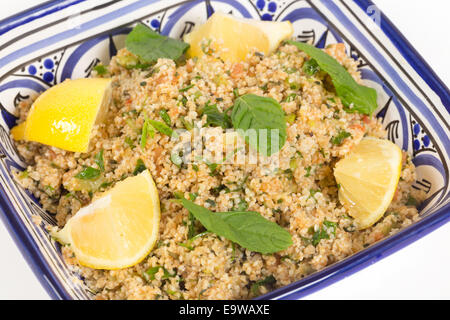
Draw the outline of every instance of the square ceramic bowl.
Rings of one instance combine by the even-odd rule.
[[[340,279],[402,248],[450,220],[449,172],[450,156],[449,125],[450,93],[446,87],[391,23],[370,1],[364,0],[195,0],[191,1],[167,0],[126,0],[118,1],[98,0],[92,7],[92,1],[78,0],[49,1],[0,22],[0,210],[0,215],[36,275],[52,297],[58,299],[89,299],[92,295],[80,279],[68,269],[62,258],[60,249],[45,230],[45,226],[55,224],[53,215],[42,210],[36,199],[14,181],[10,172],[15,168],[22,169],[25,165],[18,154],[9,136],[9,130],[15,123],[14,110],[20,101],[43,91],[67,78],[89,77],[93,67],[100,62],[108,64],[111,57],[123,46],[126,35],[137,21],[143,22],[162,34],[177,38],[190,31],[194,25],[204,22],[213,12],[219,11],[245,17],[266,20],[290,20],[294,26],[297,41],[309,41],[322,48],[332,43],[343,42],[351,56],[358,62],[365,84],[377,89],[379,108],[375,114],[381,118],[391,140],[412,155],[419,174],[413,188],[425,190],[428,197],[420,208],[421,220],[398,233],[373,245],[358,253],[294,283],[264,295],[258,299],[292,299],[299,298]],[[40,216],[43,220],[39,226],[33,223],[33,216]]]

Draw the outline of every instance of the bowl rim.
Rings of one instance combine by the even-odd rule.
[[[256,300],[279,299],[298,299],[332,284],[388,256],[421,238],[450,221],[450,204],[448,196],[444,201],[445,205],[435,212],[424,217],[419,221],[395,234],[374,244],[367,248],[351,256],[309,276],[256,298]],[[48,265],[43,255],[38,248],[26,226],[17,218],[11,201],[6,195],[3,184],[0,184],[0,217],[9,233],[38,280],[52,299],[73,299],[58,281],[54,273]],[[450,113],[450,91],[425,60],[387,17],[381,12],[381,29],[408,62],[420,76],[440,98],[446,110]],[[6,18],[0,21],[0,26],[17,20],[30,21],[59,10],[86,1],[82,0],[62,1],[50,0]],[[367,13],[368,8],[375,5],[371,0],[351,0]],[[43,14],[36,15],[39,11],[48,8],[52,8]]]

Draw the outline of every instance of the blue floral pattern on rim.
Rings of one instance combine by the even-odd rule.
[[[301,297],[361,268],[382,256],[389,254],[449,220],[449,162],[450,152],[448,112],[450,101],[448,89],[424,66],[422,61],[386,19],[379,27],[366,18],[375,8],[370,1],[360,0],[335,2],[324,0],[253,0],[239,1],[235,0],[151,1],[135,0],[124,4],[103,0],[94,8],[87,7],[82,0],[66,0],[52,2],[0,22],[0,33],[5,40],[0,57],[0,152],[2,156],[0,160],[0,206],[3,219],[18,238],[30,264],[34,266],[42,283],[54,298],[89,299],[91,294],[85,286],[69,279],[79,276],[67,268],[61,257],[59,247],[45,231],[45,226],[54,224],[54,217],[42,210],[36,200],[13,180],[10,171],[16,169],[21,170],[24,166],[9,136],[9,129],[15,125],[15,109],[21,101],[39,93],[67,78],[89,77],[92,70],[98,63],[108,64],[111,57],[122,47],[133,21],[138,20],[163,34],[178,38],[191,31],[196,24],[203,22],[216,11],[224,12],[243,17],[278,21],[289,20],[294,24],[294,37],[299,41],[307,41],[322,49],[332,43],[343,42],[349,54],[357,61],[364,82],[377,90],[379,107],[376,113],[388,132],[388,138],[410,153],[418,170],[418,177],[414,187],[426,191],[428,198],[421,208],[421,221],[397,234],[370,247],[349,258],[297,282],[259,298],[284,299]],[[40,226],[33,225],[30,218],[37,214],[44,219]],[[67,16],[54,22],[51,16],[56,12]],[[38,28],[30,29],[28,24],[32,21],[38,22]],[[95,20],[88,14],[95,10],[97,14]],[[388,41],[393,44],[389,48],[384,44]],[[411,62],[406,68],[404,60]],[[435,91],[441,100],[434,98]],[[35,33],[37,41],[30,38]]]

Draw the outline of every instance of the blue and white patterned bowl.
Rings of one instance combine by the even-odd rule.
[[[125,37],[134,23],[139,20],[165,35],[178,38],[190,31],[195,24],[202,23],[215,11],[264,20],[290,20],[294,26],[296,40],[310,41],[322,48],[331,43],[344,42],[349,53],[357,61],[366,84],[377,89],[379,95],[377,116],[382,118],[391,140],[410,153],[417,168],[418,177],[413,187],[424,190],[428,196],[421,208],[421,220],[398,233],[350,257],[304,279],[260,297],[260,299],[292,299],[301,297],[342,278],[398,250],[442,225],[450,220],[450,201],[449,172],[450,156],[449,125],[450,92],[422,59],[382,13],[369,0],[195,0],[191,1],[169,0],[124,0],[120,1],[98,0],[92,8],[92,1],[80,0],[63,0],[48,2],[0,22],[0,109],[0,215],[38,278],[53,298],[64,299],[88,299],[92,296],[86,286],[67,267],[61,256],[60,248],[45,231],[45,225],[54,224],[54,217],[42,210],[37,201],[14,181],[11,174],[13,168],[23,169],[24,165],[9,137],[9,130],[15,123],[14,110],[20,101],[45,90],[67,78],[87,77],[98,62],[108,64],[110,59],[124,44]],[[32,222],[34,215],[42,216],[43,222],[38,226]]]

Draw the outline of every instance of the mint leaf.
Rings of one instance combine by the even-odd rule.
[[[139,57],[143,64],[156,62],[160,58],[166,58],[176,60],[180,58],[185,52],[189,48],[189,44],[182,41],[163,36],[159,34],[143,24],[137,24],[129,34],[126,39],[126,48],[132,53]]]
[[[236,99],[231,116],[233,127],[238,130],[239,134],[244,137],[245,141],[263,155],[269,156],[279,151],[284,145],[286,141],[286,125],[285,114],[278,102],[271,98],[263,97],[252,94],[246,94]],[[278,130],[278,132],[272,132],[272,130]]]
[[[247,212],[240,211],[230,212],[213,212],[186,199],[182,198],[179,201],[207,230],[238,244],[243,247],[255,252],[259,252],[265,254],[272,253],[287,249],[292,243],[292,239],[290,233],[277,224],[266,219],[256,212],[249,211]]]
[[[297,42],[289,40],[287,43],[295,46],[307,54],[316,61],[321,70],[327,72],[330,76],[337,93],[345,107],[347,107],[346,111],[350,113],[358,112],[362,114],[371,115],[377,107],[377,93],[375,89],[360,85],[356,82],[346,69],[332,57],[323,51],[309,44]]]

